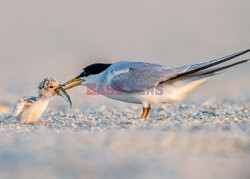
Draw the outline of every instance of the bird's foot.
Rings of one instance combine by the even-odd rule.
[[[50,124],[50,121],[35,121],[31,122],[27,122],[23,123],[26,124],[27,126],[27,124],[31,125],[42,124]]]

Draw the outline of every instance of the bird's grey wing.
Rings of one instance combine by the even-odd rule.
[[[19,99],[15,106],[13,110],[13,114],[14,116],[18,116],[23,110],[25,107],[29,107],[35,100],[35,97],[21,97],[23,98]]]
[[[149,88],[156,87],[161,81],[165,80],[170,77],[176,76],[178,73],[182,72],[186,69],[184,68],[180,68],[178,69],[160,65],[148,63],[138,62],[124,62],[114,67],[111,71],[110,79],[109,83],[113,89],[118,90],[122,92],[131,93],[139,92]]]
[[[179,79],[196,77],[197,79],[207,77],[213,75],[217,72],[240,64],[245,63],[250,60],[242,60],[238,62],[228,65],[220,67],[210,68],[225,62],[244,54],[250,52],[250,49],[246,50],[235,53],[225,56],[200,63],[182,66],[180,67],[168,67],[160,65],[140,62],[120,62],[111,70],[111,74],[109,83],[116,91],[118,87],[120,91],[129,93],[138,92],[154,87],[160,84],[163,84],[167,82]]]

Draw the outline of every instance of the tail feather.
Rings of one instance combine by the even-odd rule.
[[[172,87],[175,90],[172,90],[173,96],[177,96],[175,100],[173,101],[179,101],[182,99],[190,92],[195,88],[204,82],[209,79],[214,75],[216,75],[226,69],[238,65],[248,62],[250,59],[242,60],[231,64],[218,67],[210,68],[221,63],[223,63],[250,51],[250,50],[247,50],[240,52],[227,56],[201,63],[188,66],[185,67],[187,70],[184,72],[177,74],[177,75],[160,82],[159,84],[166,84]]]
[[[191,64],[189,68],[187,68],[187,70],[187,71],[177,74],[177,75],[170,78],[165,81],[160,82],[162,83],[166,83],[164,82],[171,81],[177,79],[194,74],[195,74],[202,71],[209,68],[220,64],[226,62],[230,60],[246,53],[250,52],[250,49],[247,50],[246,50],[236,53],[226,56],[211,60],[201,63],[192,65]],[[215,70],[219,71],[222,70],[226,68],[229,68],[236,65],[247,62],[249,60],[242,60],[242,61],[234,63],[234,64],[229,65],[222,67],[221,67],[214,69],[208,70],[211,71]],[[189,71],[188,69],[192,69],[190,70]]]
[[[198,72],[185,76],[181,77],[181,79],[184,79],[197,77],[200,78],[198,77],[203,77],[201,78],[206,77],[204,78],[209,77],[215,75],[219,74],[217,73],[220,72],[224,72],[222,71],[228,68],[232,68],[231,67],[245,63],[249,61],[250,59],[245,59],[247,60],[242,60],[238,62],[235,62],[235,63],[220,67],[211,69],[209,70]],[[176,80],[172,80],[170,81],[174,81]],[[180,78],[177,79],[180,80]]]
[[[250,59],[245,59],[247,60],[242,60],[238,62],[228,65],[200,72],[193,73],[189,75],[180,77],[180,78],[173,80],[171,80],[164,83],[167,84],[175,88],[175,96],[178,96],[178,101],[182,99],[190,92],[195,88],[204,82],[209,79],[214,75],[216,75],[221,71],[234,66],[248,62]]]
[[[246,49],[248,50],[245,50],[238,52],[232,54],[217,58],[206,61],[199,63],[191,65],[191,69],[194,69],[202,67],[208,65],[213,65],[213,66],[218,64],[223,63],[235,58],[240,56],[246,53],[250,52],[250,49]]]
[[[250,59],[245,59],[247,60],[242,60],[238,62],[236,62],[232,64],[224,66],[217,68],[202,72],[200,75],[216,74],[216,72],[222,71],[222,70],[233,67],[234,66],[248,62]]]

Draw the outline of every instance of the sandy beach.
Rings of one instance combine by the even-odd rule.
[[[69,110],[67,109],[56,112],[48,111],[41,120],[49,120],[52,124],[26,125],[17,123],[7,115],[0,114],[0,132],[1,136],[0,151],[1,178],[29,178],[33,177],[40,178],[46,177],[51,178],[218,178],[249,178],[250,150],[250,99],[244,101],[231,101],[233,100],[189,102],[173,105],[164,105],[160,108],[153,108],[150,118],[146,120],[139,119],[140,108],[136,105],[128,106],[122,110],[113,106],[102,105],[98,108],[89,108]]]

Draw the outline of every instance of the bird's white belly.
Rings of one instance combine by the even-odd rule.
[[[166,103],[173,103],[181,101],[186,95],[196,87],[208,79],[209,78],[206,78],[184,84],[183,83],[179,84],[177,83],[174,85],[166,85],[161,88],[156,89],[156,88],[143,91],[144,92],[134,93],[128,93],[122,92],[124,93],[120,94],[116,92],[112,95],[105,95],[106,97],[117,100],[130,103],[134,103],[141,104],[146,103],[158,105]]]
[[[158,93],[156,93],[157,88],[154,92],[146,92],[145,95],[141,95],[140,99],[145,102],[149,103],[150,104],[155,104],[157,105],[167,103],[173,103],[181,101],[183,98],[195,88],[202,83],[209,79],[210,78],[204,78],[199,80],[193,81],[186,83],[183,81],[181,81],[172,85],[167,85],[163,86],[161,90],[158,89]]]
[[[168,88],[164,88],[160,91],[156,89],[145,91],[143,92],[133,93],[119,92],[114,90],[112,94],[108,94],[104,93],[103,95],[111,99],[112,99],[125,102],[130,103],[142,104],[146,102],[147,103],[154,104],[171,103],[179,101],[182,99],[183,99],[183,95],[180,95],[180,93],[177,93],[176,88],[172,88],[170,87]],[[97,90],[93,90],[96,91],[98,94]]]
[[[163,89],[162,93],[159,93],[155,91],[151,90],[150,92],[148,91],[141,92],[135,93],[128,93],[122,92],[122,94],[118,93],[115,90],[115,93],[111,95],[103,95],[105,96],[112,99],[130,103],[142,104],[146,102],[147,103],[154,104],[158,105],[164,103],[173,103],[181,100],[184,96],[177,93],[176,94],[176,90],[169,88],[170,89]]]
[[[41,116],[45,110],[48,104],[48,102],[46,101],[40,101],[42,102],[37,102],[32,105],[21,113],[21,117],[20,122],[24,123],[25,122],[32,122],[39,118],[40,116],[41,118]]]
[[[102,85],[100,82],[98,85],[95,84],[97,83],[91,83],[94,84],[94,88],[89,88],[87,85],[87,95],[95,95],[100,94],[109,98],[112,99],[125,102],[130,103],[142,104],[143,102],[142,100],[135,95],[118,91],[111,89],[111,91],[108,91],[107,88],[108,85],[106,84]],[[100,87],[98,88],[97,86],[98,86]],[[102,88],[100,88],[101,85]],[[100,90],[101,89],[103,90]]]
[[[128,94],[125,93],[121,94],[118,95],[116,94],[110,95],[103,95],[111,99],[117,100],[129,103],[141,104],[143,103],[142,99],[138,96],[133,94]]]
[[[93,81],[93,84],[99,84],[94,86],[96,87],[91,90],[93,90],[109,98],[125,102],[132,103],[141,104],[146,103],[159,105],[165,103],[174,103],[180,101],[193,89],[208,79],[210,78],[208,76],[207,78],[203,78],[196,80],[183,80],[176,82],[172,84],[167,84],[160,87],[152,88],[141,92],[133,93],[119,92],[115,90],[111,89],[111,94],[107,94],[107,90],[106,89],[109,84],[105,79],[102,81]],[[102,86],[103,88],[102,92],[105,94],[100,93],[100,90],[98,86]]]

